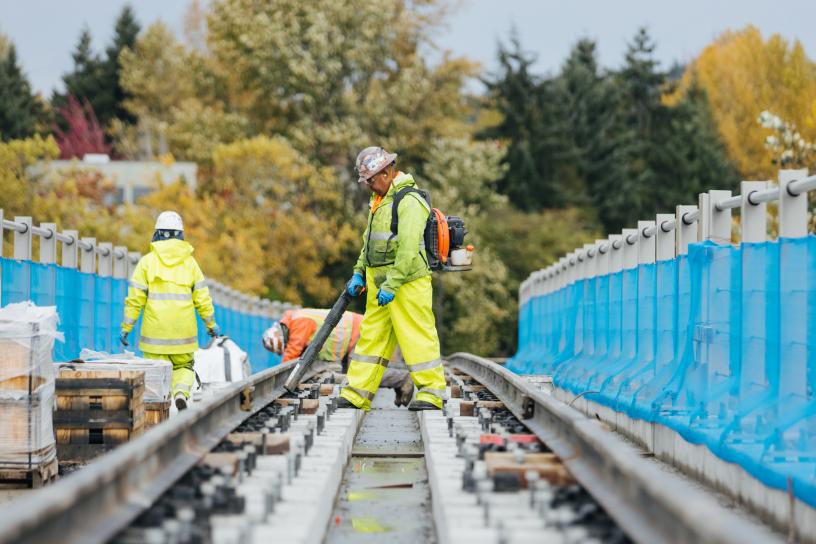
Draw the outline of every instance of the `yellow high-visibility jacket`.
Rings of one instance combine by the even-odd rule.
[[[122,330],[129,332],[144,308],[139,347],[143,352],[161,354],[193,353],[198,348],[196,310],[210,329],[214,324],[214,307],[202,271],[192,255],[194,248],[184,240],[171,239],[151,243],[151,252],[141,258],[134,271],[129,284],[122,326]]]

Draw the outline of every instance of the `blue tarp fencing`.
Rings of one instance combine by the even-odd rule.
[[[119,334],[127,291],[127,280],[85,273],[56,265],[0,258],[2,270],[2,289],[0,293],[2,305],[29,300],[40,306],[56,306],[61,321],[59,329],[65,336],[65,343],[55,342],[54,361],[67,361],[78,357],[81,349],[86,348],[113,353],[121,353],[122,347],[119,342]],[[249,314],[216,305],[215,310],[216,321],[224,334],[233,339],[249,356],[253,373],[280,363],[280,357],[264,349],[261,343],[262,332],[272,323],[268,318]],[[198,317],[199,344],[204,347],[209,341],[204,324]],[[129,337],[132,350],[137,344],[141,322],[141,317]]]
[[[639,419],[668,426],[692,444],[703,444],[724,461],[736,463],[767,485],[785,490],[790,477],[796,497],[816,507],[816,236],[734,246],[706,242],[690,245],[688,255],[574,283],[555,292],[529,299],[520,309],[519,348],[507,367],[518,373],[551,375],[558,387]]]

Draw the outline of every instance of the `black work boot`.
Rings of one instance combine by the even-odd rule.
[[[344,408],[359,409],[358,407],[345,398],[343,397],[338,397],[337,400],[337,408]]]
[[[419,400],[414,400],[409,403],[408,408],[411,411],[436,410],[440,410],[440,408],[433,404],[427,401]]]
[[[175,394],[174,400],[176,407],[179,412],[187,409],[188,405],[188,401],[186,397],[183,393],[179,392]]]

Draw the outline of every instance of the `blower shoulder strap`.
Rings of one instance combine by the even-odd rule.
[[[390,229],[391,232],[395,237],[398,233],[398,208],[400,203],[405,196],[410,193],[416,193],[422,197],[427,204],[428,208],[432,209],[429,191],[413,187],[406,187],[399,190],[394,197],[391,210],[392,214]]]

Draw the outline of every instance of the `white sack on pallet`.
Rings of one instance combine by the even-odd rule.
[[[0,465],[4,470],[11,469],[28,470],[51,461],[55,456],[53,421],[55,371],[52,359],[54,339],[64,340],[63,335],[57,331],[59,320],[55,307],[38,307],[30,301],[8,305],[0,309]]]
[[[60,367],[72,367],[78,370],[91,371],[105,371],[109,370],[118,371],[126,370],[135,371],[143,371],[145,376],[144,402],[164,402],[170,399],[170,394],[172,375],[172,364],[167,361],[137,357],[132,351],[119,354],[112,354],[84,349],[80,353],[80,360],[59,364]]]
[[[34,377],[33,383],[40,385],[46,381],[54,379],[54,370],[52,362],[54,339],[64,341],[64,335],[56,330],[60,320],[54,306],[40,307],[29,301],[7,305],[0,309],[0,383],[19,377]]]
[[[241,381],[250,376],[250,367],[247,354],[237,344],[227,337],[219,337],[211,341],[206,348],[197,350],[194,355],[194,369],[198,378],[197,385],[199,380],[202,385],[215,386]]]
[[[28,470],[50,462],[56,455],[55,441],[53,427],[54,393],[54,381],[49,381],[30,394],[21,391],[0,389],[0,466],[5,470],[11,469]]]

